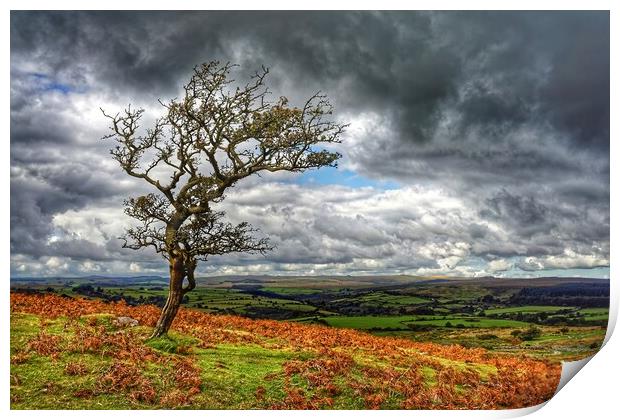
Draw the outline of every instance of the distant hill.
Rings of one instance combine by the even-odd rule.
[[[259,275],[225,275],[206,277],[202,276],[197,278],[198,286],[227,287],[232,287],[236,285],[294,287],[300,286],[317,288],[340,287],[377,287],[427,283],[432,284],[439,284],[444,283],[457,285],[464,284],[469,285],[531,287],[571,283],[609,284],[609,279],[583,278],[570,277],[508,278],[484,277],[478,278],[445,277],[431,276],[386,275],[342,276],[281,276]],[[15,277],[10,279],[12,287],[35,285],[60,285],[65,284],[76,285],[85,283],[98,286],[162,285],[168,283],[168,278],[160,276],[116,276],[90,275],[81,277]]]
[[[22,277],[10,278],[11,287],[34,285],[59,285],[68,284],[72,285],[85,284],[90,284],[98,286],[122,286],[127,285],[154,284],[167,284],[169,279],[159,276],[112,276],[91,275],[80,277]]]

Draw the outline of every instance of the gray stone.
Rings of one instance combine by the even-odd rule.
[[[113,322],[113,324],[119,327],[133,327],[138,326],[139,323],[138,320],[129,317],[123,316],[116,318]]]

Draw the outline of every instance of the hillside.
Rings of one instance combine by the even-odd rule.
[[[269,320],[253,320],[237,316],[213,315],[189,309],[180,310],[169,338],[148,340],[149,329],[156,321],[160,310],[154,306],[130,306],[93,300],[66,298],[51,294],[11,293],[11,405],[12,409],[75,408],[109,409],[154,408],[235,409],[265,408],[288,409],[326,408],[345,409],[381,408],[430,409],[478,409],[516,408],[539,404],[552,396],[559,380],[561,365],[525,358],[496,356],[484,350],[417,342],[406,339],[374,336],[360,331]],[[139,321],[138,327],[121,327],[115,324],[117,316],[128,316]]]

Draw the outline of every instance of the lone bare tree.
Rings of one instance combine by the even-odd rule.
[[[151,337],[165,335],[176,315],[184,295],[196,287],[194,275],[198,260],[206,260],[208,256],[239,252],[265,252],[272,249],[267,239],[254,239],[254,229],[245,222],[235,226],[222,220],[224,214],[213,210],[212,204],[222,200],[227,189],[242,179],[263,171],[284,171],[301,172],[308,169],[336,165],[339,153],[316,147],[319,143],[339,143],[345,126],[329,120],[333,110],[326,97],[319,93],[312,96],[300,107],[291,107],[284,96],[271,102],[264,82],[269,70],[264,67],[253,75],[247,84],[235,88],[229,73],[234,66],[213,61],[196,67],[182,98],[160,103],[166,110],[147,130],[139,130],[144,110],[128,108],[115,115],[103,114],[111,120],[111,134],[103,138],[115,140],[117,144],[110,153],[128,175],[143,180],[154,188],[154,193],[125,200],[125,212],[140,222],[137,226],[126,230],[123,247],[134,249],[152,247],[169,262],[170,280],[168,298]]]

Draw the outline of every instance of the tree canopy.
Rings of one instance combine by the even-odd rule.
[[[224,213],[213,208],[213,204],[223,200],[226,191],[242,179],[264,171],[274,172],[279,171],[300,172],[310,169],[336,165],[341,154],[318,146],[340,143],[346,125],[331,121],[332,107],[326,96],[320,93],[314,94],[299,107],[291,106],[287,98],[281,97],[272,101],[265,81],[269,71],[264,67],[251,76],[246,85],[236,86],[230,75],[235,65],[214,61],[196,66],[190,80],[183,88],[183,95],[167,102],[159,101],[165,112],[143,131],[140,126],[145,110],[129,107],[115,115],[103,114],[110,119],[110,134],[104,137],[117,143],[110,153],[128,175],[145,181],[155,189],[153,193],[125,200],[126,213],[139,221],[138,225],[128,229],[123,238],[125,247],[133,249],[152,247],[170,262],[171,291],[181,295],[195,287],[194,272],[198,260],[206,260],[208,256],[237,252],[265,252],[273,247],[266,238],[254,239],[255,229],[245,222],[236,225],[223,221]],[[183,287],[183,279],[188,279],[188,285]]]

